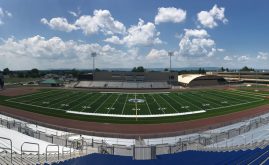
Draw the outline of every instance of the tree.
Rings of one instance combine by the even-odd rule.
[[[222,72],[225,71],[225,70],[222,66],[221,69]]]
[[[168,68],[165,68],[164,71],[167,72],[168,70]]]
[[[79,71],[74,68],[74,69],[71,70],[71,73],[73,77],[78,77],[79,73]]]
[[[239,70],[242,71],[246,71],[247,72],[254,71],[254,69],[253,68],[249,68],[246,66],[245,66],[241,69]]]
[[[145,70],[143,66],[137,66],[139,67],[134,67],[132,70],[132,72],[145,72]]]
[[[9,68],[5,68],[3,71],[3,75],[9,75],[10,73],[10,72]]]
[[[39,72],[39,70],[35,68],[34,68],[30,71],[29,72],[29,77],[33,77],[34,78],[40,77]]]

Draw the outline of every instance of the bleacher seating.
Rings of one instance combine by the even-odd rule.
[[[187,164],[185,165],[193,164],[197,165],[201,164],[210,165],[214,165],[237,164],[249,164],[256,165],[263,163],[267,164],[269,163],[267,159],[269,155],[269,146],[262,149],[258,148],[253,150],[239,151],[222,152],[204,151],[186,151],[174,154],[170,154],[157,156],[157,158],[153,160],[134,160],[129,156],[120,156],[100,154],[93,154],[82,157],[61,162],[53,164],[63,165],[76,164],[85,165],[89,163],[93,164],[112,165],[126,165],[124,164],[133,165],[164,165],[168,164],[170,165]]]
[[[103,88],[120,89],[165,89],[170,88],[170,85],[166,82],[126,82],[108,81],[79,81],[75,87],[82,88]]]

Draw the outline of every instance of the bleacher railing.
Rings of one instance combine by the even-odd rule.
[[[0,137],[0,139],[4,140],[9,141],[10,145],[10,147],[1,147],[0,145],[0,149],[3,149],[4,151],[9,150],[10,152],[10,161],[12,165],[12,163],[13,159],[12,161],[13,153],[13,149],[12,140],[8,138],[2,137]]]
[[[227,140],[260,127],[269,123],[269,115],[265,116],[262,116],[251,119],[246,122],[239,127],[230,129],[220,132],[212,132],[208,131],[204,132],[200,132],[200,134],[185,138],[174,137],[174,142],[168,141],[164,138],[159,138],[162,140],[156,141],[153,139],[144,140],[149,144],[141,147],[146,148],[153,151],[150,153],[155,153],[156,150],[156,155],[169,154],[183,151],[188,150],[196,150],[209,149],[214,150],[215,148],[222,149],[218,147],[207,147],[210,145],[215,144],[219,142]],[[68,151],[63,149],[62,153],[70,153],[70,158],[71,156],[72,148],[86,151],[89,146],[97,148],[99,147],[100,151],[104,152],[106,151],[110,154],[130,156],[138,155],[134,151],[132,146],[114,145],[109,145],[102,142],[93,138],[91,139],[69,140],[67,136],[52,135],[38,130],[34,130],[28,127],[27,124],[17,121],[0,118],[0,124],[10,129],[16,130],[20,132],[28,135],[35,138],[62,146],[70,147]],[[250,145],[243,145],[245,146],[225,147],[221,148],[224,150],[235,150],[239,148],[253,147]],[[153,148],[151,144],[150,146],[151,141],[155,144]],[[140,151],[145,153],[144,151],[148,149],[142,150]],[[253,146],[256,145],[253,141]],[[117,144],[117,142],[114,143]]]
[[[60,149],[59,145],[49,144],[51,145],[47,145],[45,153],[46,157],[45,158],[47,163],[48,159],[48,153],[55,154],[56,152],[57,156],[59,162],[60,156],[60,152],[59,147]],[[47,151],[49,150],[47,149],[53,147],[53,148],[57,147],[57,150],[51,151]]]
[[[36,153],[38,158],[38,163],[40,160],[40,147],[38,143],[26,142],[24,142],[21,146],[21,162],[23,162],[23,154],[28,153]],[[37,146],[37,150],[29,150],[23,149],[23,147],[25,144]]]

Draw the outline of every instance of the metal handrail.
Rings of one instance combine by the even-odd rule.
[[[86,155],[88,152],[88,145],[87,141],[86,141],[82,139],[82,153],[84,149],[85,151],[86,149]],[[85,143],[86,144],[86,148],[85,145]],[[85,150],[84,148],[85,147]]]
[[[24,142],[21,146],[21,162],[22,160],[22,154],[25,153],[29,152],[30,153],[37,153],[38,157],[38,163],[40,160],[40,147],[38,143],[26,142]],[[23,146],[26,144],[30,144],[35,145],[39,148],[38,149],[37,151],[26,150],[23,150]]]
[[[70,159],[71,157],[71,151],[72,147],[71,149],[72,146],[71,145],[67,145],[65,146],[67,147],[62,147],[62,155],[65,153],[70,153]],[[67,151],[68,150],[65,151],[63,150],[69,146],[69,149],[71,150]]]
[[[12,140],[8,138],[2,137],[0,137],[0,139],[7,140],[10,142],[10,148],[4,147],[0,147],[0,149],[6,150],[10,150],[11,157],[10,160],[11,158],[11,163],[12,163],[13,149],[12,145],[13,147],[12,142]]]
[[[48,147],[53,147],[57,146],[57,151],[48,151],[51,153],[57,153],[58,155],[58,161],[59,159],[59,154],[60,156],[59,149],[59,145],[52,144],[48,144],[50,145],[47,145],[46,150],[46,161],[47,163],[47,159]]]

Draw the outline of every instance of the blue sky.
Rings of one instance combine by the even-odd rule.
[[[145,1],[139,0],[50,0],[0,0],[0,69],[7,67],[14,69],[29,69],[36,67],[41,69],[54,68],[78,68],[83,69],[90,68],[91,62],[90,52],[97,52],[96,67],[105,68],[133,67],[140,65],[147,67],[168,67],[169,60],[167,56],[167,51],[174,51],[173,67],[199,67],[222,66],[232,68],[239,68],[246,65],[252,67],[269,69],[269,24],[268,20],[269,14],[269,2],[265,0],[253,1],[248,0],[242,1],[225,0],[221,1],[203,0],[199,1],[189,0],[149,0]]]

